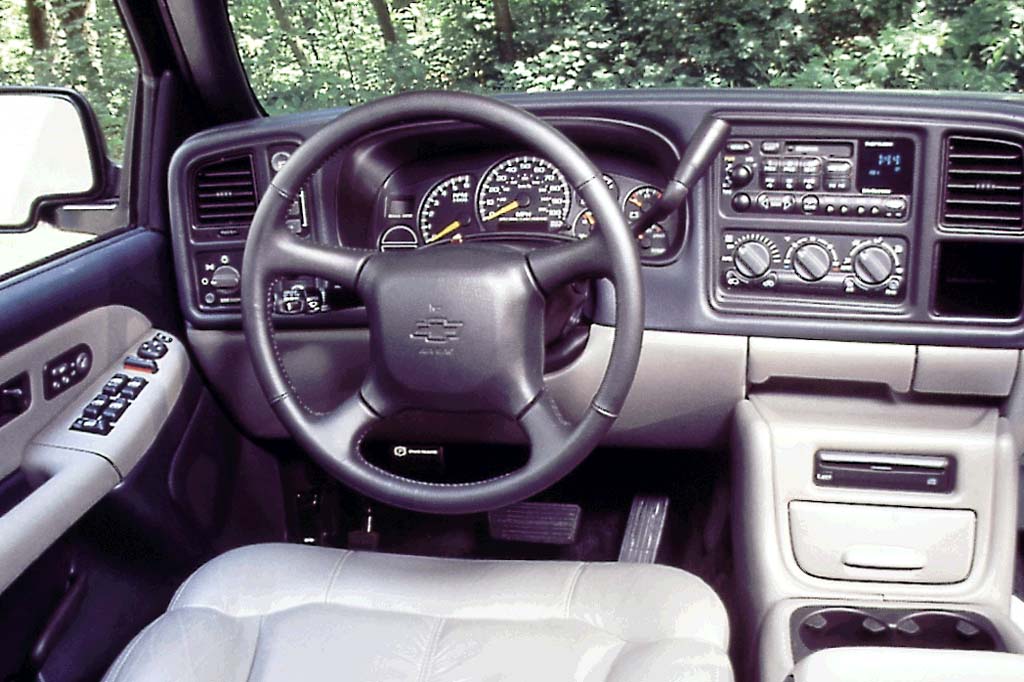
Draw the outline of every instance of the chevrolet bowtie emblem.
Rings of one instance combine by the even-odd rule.
[[[416,339],[420,339],[430,344],[446,344],[459,339],[459,329],[463,326],[462,322],[449,320],[442,317],[432,317],[417,321],[415,330],[410,336]]]

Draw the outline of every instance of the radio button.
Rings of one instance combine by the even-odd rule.
[[[763,154],[777,154],[781,149],[782,143],[777,140],[765,140],[760,144],[760,149]]]
[[[738,212],[745,212],[751,208],[753,202],[750,196],[745,193],[739,193],[733,196],[731,203],[733,209]]]

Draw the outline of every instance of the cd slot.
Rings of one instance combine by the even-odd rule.
[[[952,457],[941,455],[918,455],[891,453],[874,453],[839,451],[819,451],[815,456],[814,482],[819,486],[918,492],[947,493],[955,487],[956,460]]]

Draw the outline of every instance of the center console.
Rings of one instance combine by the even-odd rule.
[[[1020,384],[1018,352],[960,349],[956,360],[936,366],[933,354],[955,351],[925,347],[751,338],[748,359],[748,396],[737,408],[733,438],[735,494],[734,536],[740,600],[754,610],[738,627],[740,639],[753,645],[743,659],[757,662],[750,678],[764,682],[782,682],[802,660],[819,652],[852,647],[1024,653],[1024,640],[1006,616],[1013,575],[1017,483],[1020,446],[1012,426],[1020,416],[1008,401]],[[983,365],[998,362],[1002,368],[989,374]],[[993,384],[970,383],[988,373]]]

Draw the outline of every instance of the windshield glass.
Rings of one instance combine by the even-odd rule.
[[[668,87],[776,87],[1024,92],[1024,2],[993,0],[532,0],[227,0],[239,50],[257,96],[270,113],[354,104],[399,91],[434,88],[487,92],[519,92]]]

